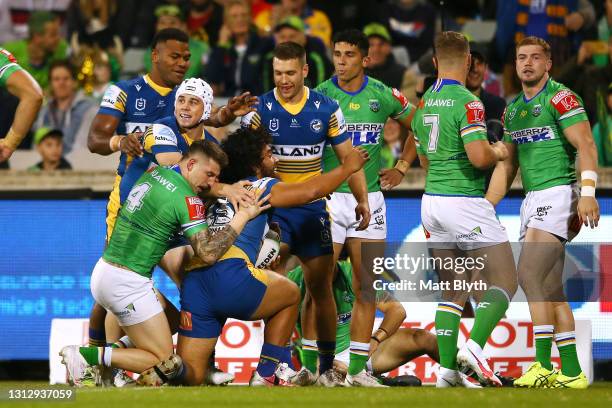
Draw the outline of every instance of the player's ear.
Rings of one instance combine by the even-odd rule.
[[[436,71],[438,70],[438,61],[436,57],[434,55],[432,58],[432,61]]]
[[[151,60],[153,64],[157,63],[159,60],[159,53],[158,48],[156,45],[151,51]]]
[[[308,64],[304,64],[302,68],[304,78],[308,76],[309,68]]]
[[[363,68],[367,68],[369,64],[371,59],[369,59],[371,58],[367,55],[362,58],[362,66]]]

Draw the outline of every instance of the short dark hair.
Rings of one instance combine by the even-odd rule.
[[[264,147],[272,142],[272,138],[268,131],[263,128],[256,129],[246,128],[239,128],[230,134],[223,143],[222,147],[228,157],[229,165],[223,169],[220,179],[225,183],[231,184],[255,175],[256,168],[260,166],[262,162],[262,154]]]
[[[367,37],[362,31],[355,29],[348,29],[339,32],[335,34],[332,41],[334,45],[340,42],[344,42],[355,46],[359,49],[363,56],[367,56],[369,48],[369,42]]]
[[[285,42],[277,45],[274,49],[273,54],[274,58],[281,60],[286,60],[297,59],[306,64],[306,53],[304,47],[294,42]]]
[[[184,158],[189,158],[196,154],[201,154],[213,160],[219,164],[221,168],[225,167],[228,163],[228,159],[225,153],[218,144],[210,141],[202,140],[198,140],[193,142],[190,146],[188,151]]]
[[[168,28],[162,30],[155,34],[151,44],[151,49],[153,49],[160,43],[164,43],[168,41],[173,40],[184,43],[189,43],[189,38],[188,34],[181,30],[174,28]]]
[[[544,39],[534,36],[528,36],[519,41],[516,46],[516,52],[518,53],[519,48],[524,46],[533,45],[540,46],[546,56],[546,57],[550,59],[552,54],[551,50],[551,46]]]
[[[51,63],[48,70],[48,79],[50,82],[53,71],[58,68],[65,68],[69,72],[72,79],[76,81],[76,73],[74,68],[72,64],[67,60],[56,60]]]

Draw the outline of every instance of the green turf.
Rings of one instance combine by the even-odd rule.
[[[205,387],[189,388],[185,387],[148,389],[143,388],[119,389],[76,389],[76,400],[52,405],[59,407],[66,405],[93,408],[126,408],[137,407],[186,408],[196,407],[201,408],[234,406],[257,407],[261,406],[272,407],[285,406],[289,408],[300,406],[306,406],[315,408],[341,406],[367,406],[381,408],[389,406],[452,408],[492,407],[499,408],[524,406],[537,408],[550,407],[612,407],[612,383],[597,383],[587,390],[559,390],[495,389],[491,388],[480,390],[452,389],[439,390],[432,387],[412,388],[368,389],[274,388],[222,387]],[[16,387],[20,388],[49,387],[42,383],[6,383],[0,383],[0,390]],[[17,403],[0,399],[0,406],[5,407],[45,406],[49,403]],[[2,396],[6,396],[6,391],[0,391]]]

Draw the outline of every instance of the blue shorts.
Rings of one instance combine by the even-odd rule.
[[[188,273],[182,283],[180,292],[181,314],[181,322],[179,326],[179,334],[187,337],[198,338],[214,338],[219,336],[227,318],[235,318],[241,320],[250,320],[262,301],[267,287],[267,276],[264,271],[247,264],[245,260],[238,258],[231,258],[219,261],[211,267],[196,269]]]
[[[307,258],[331,254],[333,253],[330,219],[325,200],[320,200],[301,206],[286,208],[275,208],[272,214],[271,221],[279,224],[281,231],[281,241],[289,245],[291,253],[299,257]]]

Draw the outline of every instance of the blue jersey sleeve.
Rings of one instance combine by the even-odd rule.
[[[98,113],[111,115],[120,119],[126,112],[127,93],[125,90],[125,83],[121,82],[109,86],[103,97]]]

